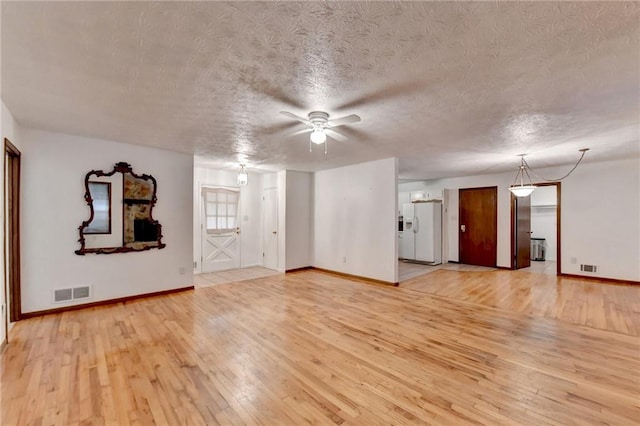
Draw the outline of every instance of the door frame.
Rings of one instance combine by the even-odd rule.
[[[4,137],[4,154],[5,179],[4,190],[6,191],[3,202],[3,206],[6,216],[3,224],[5,237],[4,246],[4,278],[9,278],[3,289],[5,293],[5,300],[9,305],[8,319],[12,322],[22,320],[21,297],[20,241],[20,183],[21,153],[8,139]],[[7,330],[6,338],[8,338],[8,329],[7,314],[5,313],[3,320],[6,324]]]
[[[561,269],[561,259],[562,261],[561,252],[561,182],[545,182],[541,183],[533,183],[533,185],[537,187],[550,186],[556,186],[556,200],[557,204],[556,213],[556,256],[557,260],[556,271],[556,275],[559,276],[562,274]],[[510,269],[514,271],[513,259],[516,254],[515,251],[516,249],[514,240],[516,231],[515,214],[515,205],[514,200],[515,196],[511,193],[511,260]]]

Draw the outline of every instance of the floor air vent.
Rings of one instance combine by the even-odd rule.
[[[90,286],[82,286],[82,287],[59,289],[54,289],[54,302],[62,302],[74,300],[79,299],[85,299],[90,297]]]
[[[589,272],[596,273],[597,271],[597,266],[595,265],[591,265],[581,264],[580,266],[580,270],[585,272]]]

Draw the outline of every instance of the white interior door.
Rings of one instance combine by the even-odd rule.
[[[265,189],[263,195],[263,266],[266,268],[277,270],[278,266],[278,225],[277,202],[277,188]]]
[[[203,206],[202,213],[202,272],[206,273],[238,268],[240,267],[240,249],[239,206],[239,189],[233,188],[203,188],[202,193]]]

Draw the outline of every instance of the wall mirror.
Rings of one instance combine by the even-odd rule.
[[[89,253],[106,254],[148,250],[154,248],[162,249],[166,246],[162,241],[161,224],[153,218],[152,212],[156,202],[157,182],[153,176],[147,174],[137,175],[128,163],[118,162],[111,171],[92,170],[86,174],[84,182],[85,188],[84,198],[90,210],[90,217],[79,226],[79,240],[81,247],[74,252],[79,255]]]

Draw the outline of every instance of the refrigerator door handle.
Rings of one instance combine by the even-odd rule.
[[[414,217],[414,222],[413,231],[414,233],[418,233],[419,231],[419,222],[418,217]]]

